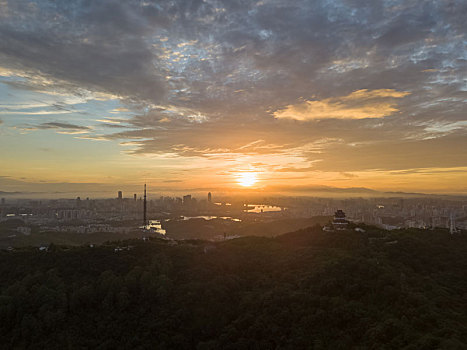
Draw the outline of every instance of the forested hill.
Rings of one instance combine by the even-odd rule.
[[[391,233],[365,232],[323,232],[319,226],[273,238],[248,237],[214,244],[201,241],[170,243],[162,240],[121,242],[92,248],[88,247],[72,248],[52,247],[46,252],[34,248],[0,253],[0,343],[3,348],[92,349],[467,349],[467,237],[460,235],[452,238],[447,231],[400,231]]]

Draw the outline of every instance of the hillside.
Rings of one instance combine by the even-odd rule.
[[[203,239],[208,240],[223,237],[224,232],[228,236],[263,236],[270,237],[313,226],[317,224],[324,225],[332,218],[328,216],[316,216],[309,218],[278,219],[267,221],[256,221],[252,220],[238,221],[224,220],[220,218],[208,220],[201,218],[186,220],[169,220],[162,223],[162,227],[166,229],[168,237],[176,239]]]
[[[272,238],[248,237],[214,244],[202,241],[187,241],[176,244],[160,240],[118,242],[94,248],[85,247],[71,248],[52,246],[48,252],[30,248],[0,253],[0,343],[6,348],[37,348],[60,349],[66,348],[133,349],[273,349],[465,349],[467,345],[467,236],[452,237],[445,231],[406,230],[389,233],[372,230],[362,233],[352,232],[324,233],[319,226]],[[125,250],[114,252],[117,245]]]
[[[162,227],[167,230],[167,237],[174,239],[191,239],[216,240],[224,237],[224,232],[228,237],[247,236],[275,236],[319,224],[324,225],[331,219],[325,215],[308,218],[282,219],[257,222],[253,220],[237,221],[225,220],[220,218],[209,220],[201,218],[186,220],[168,220],[162,223]],[[47,244],[78,246],[86,244],[101,244],[107,241],[112,241],[141,238],[142,233],[133,222],[135,230],[127,233],[109,232],[98,232],[85,234],[73,232],[41,232],[37,226],[32,228],[32,233],[27,235],[17,232],[17,226],[26,226],[22,220],[7,220],[0,223],[0,248],[33,246],[37,247]]]

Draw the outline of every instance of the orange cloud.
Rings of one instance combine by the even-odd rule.
[[[310,100],[294,105],[289,105],[284,108],[274,112],[274,117],[278,119],[292,119],[301,121],[327,119],[350,119],[381,118],[390,115],[398,111],[395,99],[401,98],[411,94],[408,92],[403,92],[392,89],[383,89],[371,90],[363,89],[355,91],[348,95],[335,98],[329,98],[321,100]]]

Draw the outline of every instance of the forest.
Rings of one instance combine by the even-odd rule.
[[[200,240],[171,241],[159,239],[110,242],[95,247],[83,246],[78,247],[51,245],[44,252],[32,247],[0,252],[0,347],[8,349],[335,349],[467,349],[467,237],[463,234],[452,236],[445,230],[399,230],[388,232],[365,226],[363,232],[354,231],[325,232],[317,225],[309,228],[274,237],[246,237],[214,243]]]

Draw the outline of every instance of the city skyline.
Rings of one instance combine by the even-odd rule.
[[[465,21],[467,6],[463,1],[378,1],[370,3],[352,0],[307,2],[269,1],[133,1],[4,1],[0,1],[0,185],[0,197],[16,192],[26,196],[65,196],[69,194],[103,197],[120,190],[129,195],[139,194],[144,182],[153,193],[181,193],[185,192],[311,194],[320,188],[363,188],[378,191],[396,191],[441,194],[467,194],[467,123],[465,108],[467,97],[467,51]]]

